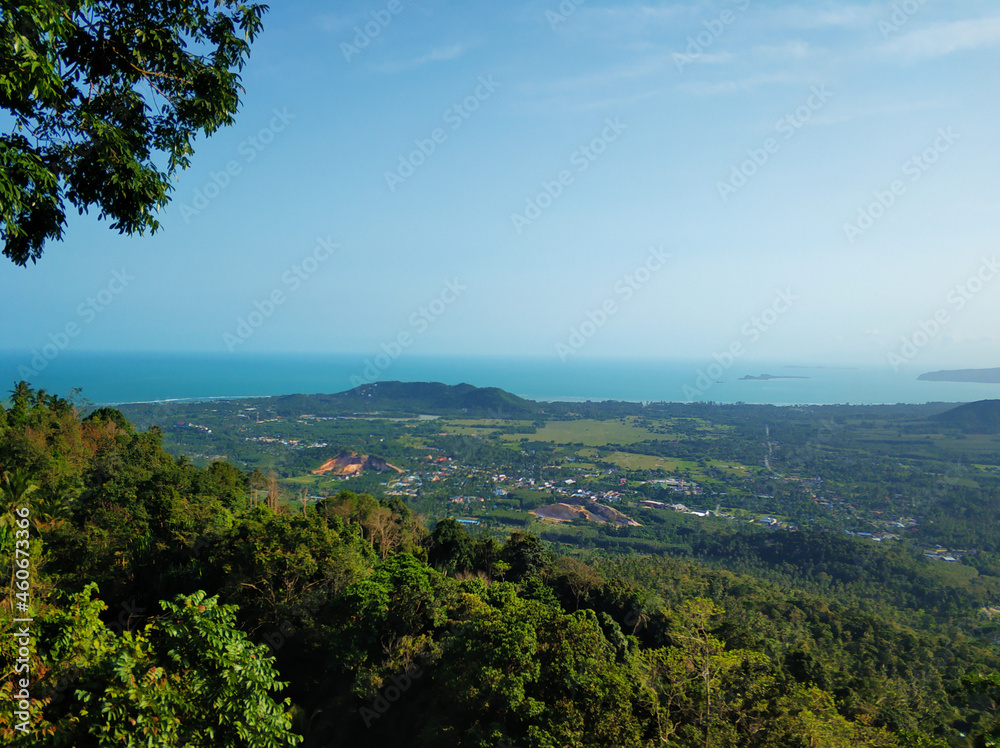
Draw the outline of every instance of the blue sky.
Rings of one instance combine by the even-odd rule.
[[[30,350],[71,329],[73,350],[374,353],[402,337],[413,353],[583,357],[704,358],[739,346],[747,359],[905,366],[918,370],[1000,365],[1000,270],[995,267],[1000,229],[1000,9],[988,2],[796,3],[738,0],[686,3],[376,1],[359,3],[274,2],[244,74],[245,102],[236,125],[200,143],[155,236],[120,237],[92,216],[71,219],[64,242],[51,244],[36,266],[0,265],[0,288],[16,324],[7,326],[0,348]]]

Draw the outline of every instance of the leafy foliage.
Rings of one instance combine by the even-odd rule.
[[[172,174],[188,165],[195,136],[231,124],[240,103],[239,73],[249,53],[249,45],[259,31],[266,6],[228,1],[189,0],[178,3],[132,0],[110,3],[93,0],[42,0],[28,4],[0,1],[0,106],[13,117],[13,131],[0,134],[0,237],[5,255],[20,266],[39,259],[46,241],[62,237],[67,201],[84,213],[93,205],[122,234],[157,230],[156,210],[166,205]]]
[[[164,615],[149,622],[141,631],[114,636],[99,620],[98,611],[104,606],[91,598],[95,585],[72,597],[66,610],[47,610],[36,622],[40,648],[31,670],[44,675],[33,684],[32,726],[28,735],[4,725],[4,736],[24,745],[81,745],[169,746],[214,744],[252,748],[275,748],[297,744],[301,740],[290,731],[291,717],[286,713],[288,702],[277,704],[269,694],[283,687],[265,647],[253,643],[234,626],[235,610],[200,592],[163,603]]]

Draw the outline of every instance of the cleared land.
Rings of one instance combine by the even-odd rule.
[[[644,427],[636,426],[633,418],[619,420],[598,420],[584,419],[573,421],[555,421],[547,423],[544,428],[538,429],[536,433],[527,437],[534,442],[551,442],[557,444],[582,444],[586,446],[603,446],[609,444],[630,444],[657,437],[656,433]],[[520,434],[507,434],[503,438],[510,440],[519,440],[526,435]]]

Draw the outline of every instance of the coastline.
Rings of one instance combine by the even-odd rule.
[[[767,380],[739,381],[741,376],[806,367],[781,361],[748,360],[728,369],[722,382],[699,377],[706,365],[705,360],[659,360],[578,359],[563,363],[553,357],[520,358],[419,356],[415,354],[397,359],[375,381],[435,382],[497,388],[537,402],[702,402],[793,405],[958,403],[1000,397],[1000,384],[920,381],[917,371],[894,372],[888,367],[856,368],[811,366],[808,378],[785,376]],[[223,354],[105,353],[67,351],[51,362],[40,375],[29,380],[32,387],[65,396],[78,387],[82,398],[91,403],[105,405],[140,404],[167,406],[171,403],[265,398],[291,394],[332,394],[353,389],[357,373],[364,368],[365,358],[344,354],[233,355]],[[7,393],[20,378],[16,369],[23,361],[23,352],[0,352],[0,375],[8,380]]]

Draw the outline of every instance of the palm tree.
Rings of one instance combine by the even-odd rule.
[[[54,415],[59,416],[66,415],[74,413],[75,409],[73,402],[67,399],[61,398],[57,395],[53,395],[50,400],[49,405]]]
[[[35,392],[34,401],[32,408],[33,411],[38,411],[47,409],[49,404],[49,397],[47,391],[43,389],[40,389]]]
[[[11,398],[12,404],[11,413],[16,421],[23,421],[26,416],[29,403],[33,401],[34,397],[34,393],[28,382],[21,380],[15,384],[14,388],[11,392]]]

